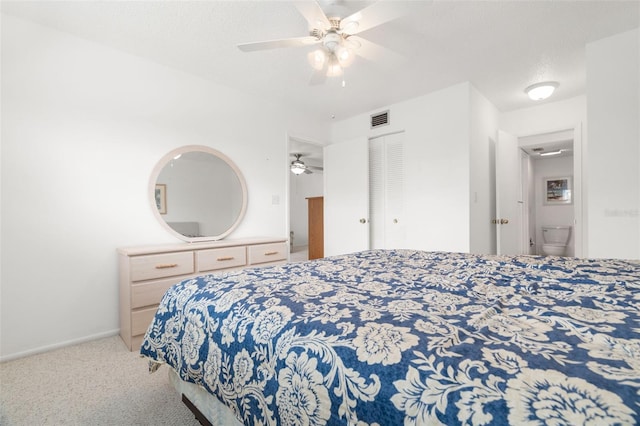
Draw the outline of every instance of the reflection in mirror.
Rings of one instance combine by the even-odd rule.
[[[240,222],[246,210],[247,194],[245,181],[237,166],[226,156],[212,148],[201,146],[186,146],[170,152],[158,163],[150,180],[150,192],[155,215],[166,228],[176,236],[186,241],[215,240],[223,238],[233,231]]]

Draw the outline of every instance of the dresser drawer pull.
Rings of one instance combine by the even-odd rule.
[[[154,267],[157,269],[163,269],[174,268],[178,266],[178,264],[176,263],[172,263],[170,264],[159,264]]]
[[[229,256],[225,257],[221,257],[217,258],[217,261],[229,261],[234,259],[236,258],[232,256]]]
[[[265,252],[264,255],[267,256],[275,255],[279,253],[278,251],[268,251],[270,252]]]

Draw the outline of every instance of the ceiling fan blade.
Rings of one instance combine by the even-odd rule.
[[[327,30],[331,28],[331,24],[322,9],[316,1],[298,1],[293,3],[302,16],[307,20],[310,30],[315,29],[320,29]]]
[[[301,157],[305,157],[311,154],[307,152],[292,152],[291,151],[290,156],[295,157],[298,161]]]
[[[305,36],[303,37],[290,38],[246,43],[238,44],[239,49],[245,52],[273,49],[277,48],[296,47],[300,47],[309,46],[317,43],[321,40],[312,36]]]
[[[352,36],[348,39],[354,39],[360,43],[360,48],[354,49],[354,53],[359,56],[370,61],[379,63],[384,65],[388,65],[391,68],[398,66],[407,60],[406,57],[392,50],[358,36]]]
[[[341,20],[341,28],[343,33],[348,34],[357,34],[390,21],[398,18],[408,13],[408,2],[383,1],[379,1]]]

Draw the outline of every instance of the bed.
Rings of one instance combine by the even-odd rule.
[[[229,417],[245,425],[337,425],[566,424],[621,425],[640,424],[640,262],[528,256],[513,257],[405,250],[373,250],[311,261],[197,277],[175,285],[165,295],[144,339],[140,354],[149,358],[151,371],[166,363],[178,383],[206,395],[227,412],[205,416],[211,423],[228,424]]]

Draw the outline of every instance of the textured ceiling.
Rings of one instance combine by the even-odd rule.
[[[526,86],[544,80],[560,81],[560,88],[550,100],[564,99],[585,93],[585,44],[615,34],[640,26],[640,1],[416,1],[396,1],[397,6],[406,8],[405,16],[358,34],[390,51],[371,60],[359,58],[345,72],[346,87],[341,87],[341,79],[329,79],[323,86],[310,86],[311,68],[305,59],[310,48],[293,48],[245,53],[235,47],[240,43],[308,35],[307,23],[291,2],[283,1],[43,1],[1,1],[2,12],[33,21],[200,76],[209,80],[293,105],[317,115],[318,119],[344,118],[466,81],[470,82],[503,112],[533,105],[522,91]],[[372,3],[334,0],[320,2],[324,9],[343,17]]]

